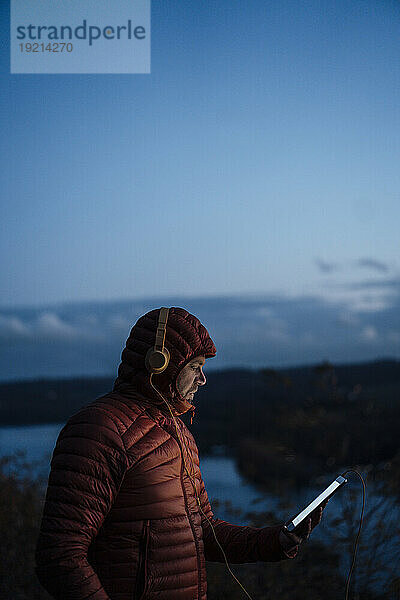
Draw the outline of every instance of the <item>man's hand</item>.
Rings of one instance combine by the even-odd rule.
[[[290,532],[283,528],[282,529],[279,536],[279,540],[284,551],[289,552],[289,553],[304,541],[308,539],[312,531],[321,521],[323,510],[328,502],[327,499],[321,506],[314,510],[307,519],[306,519],[296,528],[294,532]]]

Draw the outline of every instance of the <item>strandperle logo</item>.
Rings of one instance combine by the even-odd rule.
[[[10,73],[17,74],[151,74],[151,0],[75,0],[10,0]]]
[[[90,46],[97,40],[101,39],[112,40],[129,39],[144,40],[146,37],[146,28],[142,25],[134,25],[130,19],[123,25],[112,25],[101,26],[88,24],[86,18],[81,25],[74,27],[67,25],[36,25],[32,24],[26,25],[18,25],[16,28],[16,38],[19,40],[42,41],[70,41],[74,39],[79,40],[87,40]]]

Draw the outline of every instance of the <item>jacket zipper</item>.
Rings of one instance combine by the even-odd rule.
[[[144,596],[147,590],[148,585],[147,578],[147,556],[148,550],[149,536],[150,520],[146,520],[144,523],[142,536],[141,537],[139,547],[139,563],[136,578],[136,583],[135,587],[134,600],[141,600]]]
[[[181,467],[180,477],[182,489],[185,501],[185,508],[186,512],[192,532],[195,544],[196,550],[197,565],[198,571],[198,600],[201,600],[201,575],[200,552],[198,542],[195,532],[194,526],[190,517],[190,512],[189,512],[187,495],[185,490],[184,481],[184,463],[183,448],[181,447],[182,460]]]
[[[182,444],[179,434],[177,440],[175,437],[167,428],[163,428],[172,438],[176,440],[180,448],[182,458],[181,463],[180,480],[184,498],[185,502],[185,509],[188,520],[191,528],[194,541],[196,549],[196,553],[198,573],[198,600],[201,600],[201,573],[200,552],[197,538],[195,532],[194,526],[190,517],[190,514],[188,506],[188,500],[184,485],[184,460]],[[179,424],[179,428],[183,436],[182,428]]]

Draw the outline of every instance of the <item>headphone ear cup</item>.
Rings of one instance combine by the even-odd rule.
[[[161,351],[160,349],[155,350],[154,347],[149,349],[146,355],[145,360],[145,364],[148,371],[152,374],[159,374],[165,371],[168,366],[170,358],[169,351],[164,346]]]

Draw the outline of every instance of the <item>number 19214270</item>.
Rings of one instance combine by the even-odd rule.
[[[46,44],[37,42],[33,43],[26,42],[26,43],[19,43],[20,51],[23,52],[73,52],[73,43],[66,43],[54,42]]]

